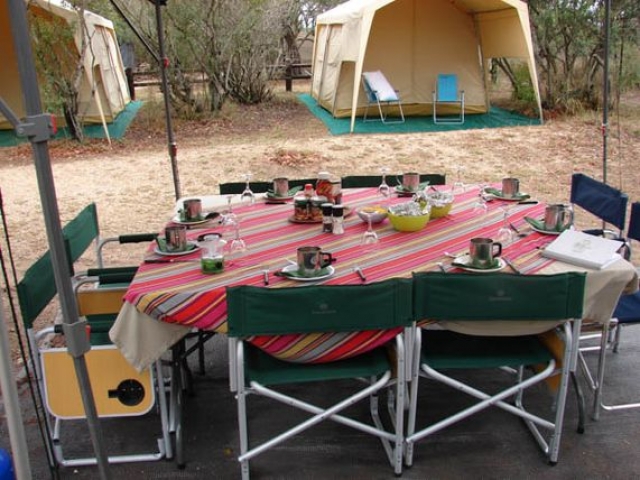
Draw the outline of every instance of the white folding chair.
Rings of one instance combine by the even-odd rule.
[[[367,99],[367,105],[364,112],[363,121],[374,121],[371,119],[367,120],[368,111],[371,105],[376,105],[380,116],[380,120],[384,123],[403,123],[405,120],[401,101],[398,90],[394,89],[382,72],[378,70],[379,71],[363,72],[362,77],[362,83]],[[399,119],[395,120],[388,120],[389,111],[392,105],[396,106],[399,113]]]

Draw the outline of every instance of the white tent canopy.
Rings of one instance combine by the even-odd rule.
[[[360,85],[362,71],[381,70],[400,94],[406,114],[415,115],[432,113],[432,93],[438,73],[454,73],[459,77],[460,88],[465,90],[465,113],[484,113],[490,109],[486,83],[489,59],[501,57],[522,59],[527,64],[541,115],[541,107],[527,6],[522,0],[351,0],[317,17],[313,61],[312,96],[336,117],[351,117],[351,131],[356,117],[365,105],[365,97]]]
[[[74,44],[65,48],[75,48],[80,57],[84,38],[87,44],[82,59],[83,75],[78,98],[79,106],[78,113],[84,123],[109,123],[131,102],[118,44],[112,22],[89,11],[84,11],[84,19],[86,26],[84,37],[80,20],[80,12],[63,0],[28,0],[28,8],[30,13],[48,21],[69,24],[74,30]],[[3,62],[3,72],[0,76],[0,95],[20,118],[26,114],[22,101],[20,80],[13,45],[6,1],[2,0],[0,7],[0,56]],[[0,113],[0,129],[12,128],[9,123]]]

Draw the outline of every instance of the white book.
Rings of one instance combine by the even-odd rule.
[[[565,230],[551,243],[541,252],[543,256],[586,268],[597,269],[603,269],[623,257],[617,253],[623,245],[622,242],[591,235],[575,230]]]

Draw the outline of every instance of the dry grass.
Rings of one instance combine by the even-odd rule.
[[[308,177],[323,169],[339,174],[377,174],[380,166],[388,166],[393,171],[445,172],[451,182],[459,174],[466,183],[493,182],[507,175],[520,177],[522,188],[541,200],[559,202],[568,200],[570,175],[578,171],[602,179],[603,140],[601,132],[601,113],[585,113],[578,117],[550,119],[543,126],[419,134],[330,136],[322,124],[288,93],[280,92],[276,101],[268,105],[245,107],[228,107],[217,119],[186,122],[175,121],[175,137],[178,144],[179,175],[183,195],[217,194],[219,182],[239,181],[243,173],[252,172],[255,179],[270,179],[276,176]],[[80,146],[69,142],[55,142],[49,147],[61,219],[64,224],[89,202],[96,201],[103,235],[112,235],[121,232],[158,231],[167,220],[175,199],[161,106],[146,104],[124,140],[110,147],[103,141],[92,141]],[[0,163],[2,195],[18,276],[48,248],[35,173],[29,146],[3,149]],[[632,200],[640,200],[639,173],[635,166],[640,156],[640,95],[628,96],[622,111],[612,116],[608,152],[608,182],[628,193]],[[125,261],[139,259],[140,251],[135,249]],[[297,89],[309,88],[298,82]]]

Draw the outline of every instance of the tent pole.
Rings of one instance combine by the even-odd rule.
[[[603,182],[607,184],[607,160],[608,138],[609,92],[609,61],[610,39],[610,20],[611,0],[605,0],[605,19],[604,32],[605,36],[604,41],[603,92],[603,117],[602,124],[603,146]]]
[[[26,115],[26,122],[15,126],[17,135],[28,136],[31,143],[48,241],[51,254],[55,280],[63,316],[65,332],[70,331],[67,341],[74,365],[86,414],[89,431],[101,479],[110,480],[107,457],[99,421],[90,384],[84,353],[90,346],[85,336],[73,334],[74,329],[73,325],[83,326],[84,322],[79,321],[77,307],[72,289],[66,249],[63,238],[48,147],[48,142],[53,129],[50,115],[42,114],[42,109],[35,66],[31,47],[26,12],[27,6],[23,0],[9,0],[8,5],[13,40],[21,82]]]
[[[165,106],[165,114],[168,146],[172,169],[175,195],[177,201],[181,196],[181,191],[180,184],[177,161],[177,145],[174,139],[171,115],[171,108],[169,94],[169,87],[167,75],[167,70],[169,66],[169,61],[165,53],[164,38],[161,5],[166,4],[166,0],[152,0],[156,8],[156,20],[159,51],[159,67],[161,72],[163,93]]]
[[[25,432],[20,408],[20,404],[12,368],[11,369],[12,362],[9,354],[10,346],[8,339],[8,334],[3,313],[4,310],[1,296],[0,299],[0,386],[5,407],[12,454],[15,471],[18,479],[28,479],[32,478]]]

